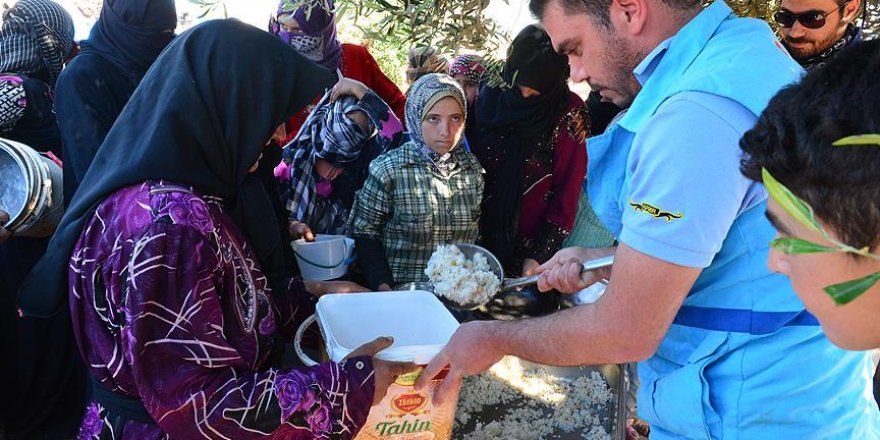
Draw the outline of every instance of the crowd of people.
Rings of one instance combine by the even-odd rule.
[[[88,39],[76,43],[71,15],[52,0],[19,0],[4,11],[0,33],[0,137],[22,143],[62,165],[65,214],[50,237],[25,237],[3,227],[17,214],[0,210],[0,329],[4,346],[0,439],[353,438],[393,381],[417,366],[375,357],[394,341],[381,335],[340,361],[304,368],[283,357],[295,332],[325,293],[383,291],[427,279],[424,268],[438,244],[479,243],[496,256],[509,276],[540,274],[539,289],[567,296],[605,279],[609,288],[596,303],[572,308],[550,307],[541,318],[495,320],[482,314],[460,315],[463,324],[419,377],[416,388],[443,374],[434,402],[447,400],[466,375],[479,374],[507,355],[556,366],[638,363],[638,416],[650,429],[651,439],[880,439],[880,412],[873,397],[871,349],[880,348],[880,330],[872,313],[880,308],[880,250],[879,145],[833,146],[842,137],[880,133],[880,43],[861,40],[859,0],[782,0],[772,24],[736,16],[723,0],[704,6],[696,0],[529,0],[538,24],[528,25],[512,40],[501,70],[494,73],[478,55],[445,56],[432,46],[409,50],[405,93],[384,74],[367,47],[338,41],[334,2],[281,2],[267,31],[231,19],[211,20],[175,36],[177,16],[173,0],[106,0]],[[348,275],[331,281],[302,280],[289,242],[325,235],[351,236],[358,256]],[[608,247],[566,246],[574,229],[586,224],[614,238]],[[867,292],[839,306],[824,287],[862,278]],[[779,183],[810,207],[806,215],[768,194],[767,185]],[[811,254],[770,247],[773,237],[816,243]],[[581,273],[582,261],[614,255],[611,269]],[[571,91],[571,82],[586,82],[592,90],[586,100]]]

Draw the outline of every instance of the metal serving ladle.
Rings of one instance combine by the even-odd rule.
[[[440,300],[449,307],[457,310],[466,311],[476,310],[490,301],[500,293],[512,289],[531,285],[537,283],[541,276],[540,274],[515,278],[504,278],[504,272],[499,259],[486,249],[478,245],[470,244],[455,244],[468,259],[472,260],[477,253],[485,256],[491,271],[502,281],[498,290],[483,303],[468,303],[462,304],[454,302],[443,296],[437,295]],[[611,266],[613,262],[614,256],[609,256],[586,261],[582,265],[582,272],[591,271]],[[432,284],[428,282],[420,282],[416,283],[407,283],[395,286],[395,290],[426,290],[434,292]]]

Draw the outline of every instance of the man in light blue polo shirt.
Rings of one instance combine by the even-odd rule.
[[[595,274],[580,275],[580,263],[586,259],[615,254],[608,292],[596,304],[563,311],[544,318],[511,322],[481,322],[464,324],[427,368],[422,381],[448,366],[450,370],[439,398],[464,375],[479,373],[507,353],[544,364],[575,365],[640,361],[639,415],[652,425],[651,439],[880,439],[880,415],[871,397],[869,356],[834,348],[795,295],[786,279],[767,270],[768,244],[775,232],[764,217],[766,194],[762,186],[740,175],[738,139],[752,126],[772,95],[803,72],[780,48],[767,24],[757,20],[737,18],[722,0],[704,9],[695,0],[531,0],[531,9],[545,25],[557,50],[569,57],[573,80],[586,80],[602,97],[630,110],[604,134],[588,140],[588,192],[599,220],[619,239],[618,247],[605,249],[567,248],[542,265],[541,287],[573,292],[592,284]]]

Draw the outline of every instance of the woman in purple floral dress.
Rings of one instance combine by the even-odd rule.
[[[290,338],[297,323],[297,307],[309,295],[301,281],[287,277],[280,251],[282,242],[267,195],[259,182],[250,175],[274,129],[333,81],[328,71],[312,63],[264,32],[233,20],[218,20],[197,26],[174,41],[149,72],[107,136],[50,246],[53,252],[43,259],[25,289],[22,304],[24,312],[42,317],[57,314],[64,306],[62,292],[69,292],[70,310],[79,348],[92,376],[92,398],[79,434],[80,439],[278,439],[352,438],[363,424],[372,403],[384,393],[395,374],[410,367],[372,359],[372,354],[391,343],[380,339],[356,351],[348,360],[301,370],[271,369],[269,359],[274,337]],[[55,280],[58,263],[66,259],[67,263],[66,278]],[[32,295],[36,284],[43,286],[43,295]]]

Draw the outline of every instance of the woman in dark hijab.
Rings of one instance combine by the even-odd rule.
[[[99,19],[93,27],[88,40],[83,41],[81,54],[61,73],[56,90],[57,111],[63,146],[65,200],[69,202],[89,167],[99,147],[138,84],[155,59],[172,40],[177,22],[174,0],[104,0]]]
[[[24,277],[45,251],[49,240],[45,237],[14,237],[0,242],[0,352],[4,353],[0,365],[0,426],[4,426],[6,438],[13,440],[22,439],[66,438],[73,435],[82,412],[79,403],[83,397],[84,379],[75,375],[84,371],[69,363],[76,358],[68,325],[18,319],[16,312],[16,293]],[[48,0],[20,0],[3,12],[0,29],[0,137],[23,143],[46,155],[61,156],[61,138],[56,117],[54,98],[55,84],[65,62],[75,52],[73,19],[58,3]],[[0,181],[8,182],[9,175],[0,175]],[[0,212],[0,218],[9,218],[9,213]],[[48,344],[57,344],[52,350],[47,349]]]
[[[371,355],[391,343],[381,339],[354,352],[348,360],[300,371],[269,368],[267,362],[275,334],[291,336],[297,323],[297,304],[307,293],[301,280],[288,278],[280,253],[282,242],[264,187],[251,175],[276,127],[333,81],[330,72],[302,57],[267,33],[233,20],[215,20],[198,26],[177,38],[156,61],[106,137],[61,223],[46,255],[24,285],[20,304],[25,314],[46,317],[70,312],[78,346],[92,376],[92,398],[81,427],[80,438],[119,439],[168,438],[279,438],[300,439],[353,437],[365,419],[372,402],[381,397],[395,374],[410,367],[372,359]]]
[[[406,98],[397,86],[384,73],[366,46],[344,43],[340,43],[337,37],[335,0],[313,1],[300,1],[280,0],[276,15],[270,19],[269,30],[282,41],[310,59],[335,72],[339,78],[350,78],[364,84],[388,104],[398,118],[403,120]],[[291,118],[287,124],[287,138],[282,145],[292,140],[299,131],[308,116],[308,111],[303,111]],[[312,104],[316,104],[320,96],[315,96]]]
[[[523,29],[513,41],[502,74],[509,86],[496,88],[484,85],[477,96],[476,137],[471,140],[473,151],[486,170],[486,183],[480,221],[481,238],[484,245],[498,257],[504,266],[506,274],[528,273],[554,255],[573,226],[586,169],[586,151],[584,140],[588,133],[588,121],[584,103],[567,87],[568,67],[566,58],[554,52],[547,32],[534,24]]]

